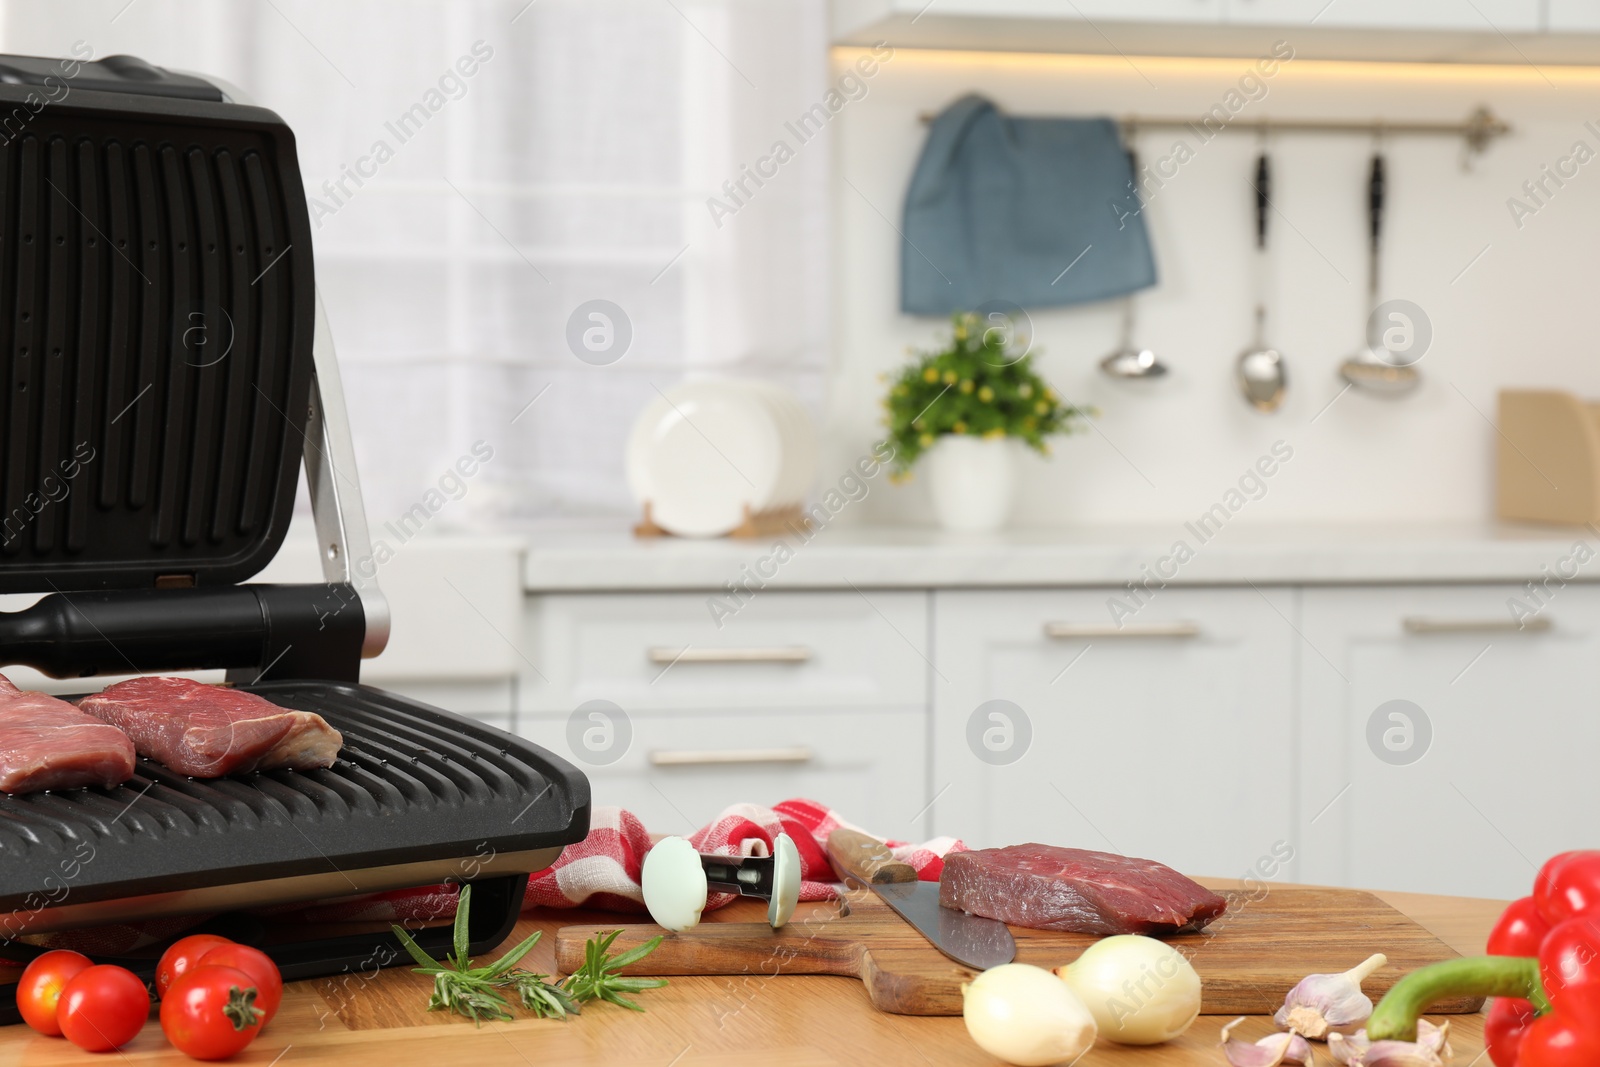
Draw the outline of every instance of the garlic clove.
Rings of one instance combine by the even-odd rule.
[[[1221,1036],[1225,1056],[1232,1067],[1277,1067],[1281,1064],[1303,1065],[1309,1063],[1312,1055],[1309,1043],[1301,1036],[1293,1032],[1272,1034],[1260,1039],[1253,1044],[1238,1040],[1230,1040],[1230,1034],[1246,1017],[1240,1017],[1223,1028]]]
[[[1362,992],[1361,983],[1375,971],[1387,963],[1387,957],[1378,952],[1351,970],[1336,974],[1313,974],[1301,980],[1288,994],[1283,1005],[1274,1016],[1276,1024],[1313,1040],[1324,1040],[1329,1033],[1360,1025],[1370,1018],[1374,1003]]]
[[[1454,1056],[1448,1042],[1449,1023],[1437,1026],[1421,1019],[1418,1024],[1418,1040],[1414,1042],[1390,1040],[1371,1042],[1363,1029],[1348,1037],[1335,1033],[1328,1040],[1329,1051],[1336,1062],[1351,1067],[1444,1067]]]

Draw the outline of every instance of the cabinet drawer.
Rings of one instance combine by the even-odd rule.
[[[872,712],[787,711],[769,716],[732,712],[630,716],[626,725],[598,723],[622,750],[589,751],[569,727],[569,715],[521,715],[519,733],[569,759],[589,776],[595,805],[618,805],[636,813],[652,832],[686,834],[706,824],[732,803],[747,802],[768,805],[787,798],[804,797],[820,800],[876,833],[920,839],[930,798],[926,788],[926,715],[922,712]]]
[[[523,677],[524,711],[566,713],[590,699],[608,699],[632,713],[651,710],[805,708],[923,708],[926,696],[926,594],[871,592],[759,592],[735,614],[715,619],[704,594],[557,594],[529,599],[527,629],[530,664]]]

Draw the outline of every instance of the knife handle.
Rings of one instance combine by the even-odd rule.
[[[914,882],[918,880],[917,870],[909,864],[894,859],[891,852],[881,841],[854,830],[837,829],[828,836],[826,847],[832,864],[841,879],[852,878],[865,885],[876,885]]]

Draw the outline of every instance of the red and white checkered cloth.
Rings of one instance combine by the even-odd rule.
[[[639,878],[644,857],[651,847],[650,834],[634,814],[618,807],[594,808],[589,834],[583,841],[566,847],[553,866],[530,879],[523,907],[578,908],[637,913],[645,912]],[[731,856],[769,856],[777,833],[785,832],[793,839],[802,863],[801,901],[824,900],[839,894],[825,848],[828,835],[837,828],[859,829],[825,806],[812,800],[790,799],[769,808],[748,803],[734,804],[689,839],[701,853]],[[302,922],[387,921],[437,921],[454,915],[456,886],[441,885],[299,907],[292,913]],[[938,881],[946,853],[966,849],[960,841],[946,837],[919,844],[893,840],[886,841],[896,858],[915,866],[922,880]],[[732,894],[710,894],[705,910],[717,909],[736,899]]]
[[[592,812],[590,832],[583,841],[566,847],[554,865],[529,880],[523,907],[578,908],[637,913],[645,912],[640,881],[643,860],[652,843],[648,831],[634,814],[618,807],[598,807]],[[792,798],[769,808],[747,803],[734,804],[689,839],[701,853],[731,856],[770,856],[775,835],[783,831],[793,839],[802,863],[801,901],[823,900],[839,895],[825,847],[828,835],[837,828],[859,829],[819,802]],[[271,909],[265,914],[301,923],[378,922],[436,922],[454,917],[458,886],[443,884]],[[121,954],[164,941],[205,916],[116,925],[23,939],[49,948],[67,947],[93,954]],[[938,881],[946,853],[966,850],[960,840],[943,837],[919,844],[893,840],[886,841],[896,858],[915,867],[923,881]],[[715,910],[736,899],[732,894],[710,894],[705,910]]]

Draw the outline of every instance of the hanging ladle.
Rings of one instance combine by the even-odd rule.
[[[1100,361],[1101,370],[1111,377],[1124,380],[1154,379],[1167,375],[1168,369],[1151,349],[1134,347],[1133,340],[1135,314],[1134,295],[1123,297],[1122,314],[1122,333],[1120,346]],[[1129,129],[1130,146],[1126,150],[1135,199],[1139,196],[1137,185],[1139,168],[1137,152],[1131,143],[1134,133]]]
[[[1374,151],[1368,185],[1369,243],[1368,297],[1365,346],[1341,364],[1340,375],[1350,385],[1378,394],[1397,395],[1410,391],[1420,382],[1419,371],[1413,366],[1382,357],[1389,354],[1381,336],[1382,324],[1378,321],[1381,235],[1386,191],[1385,159],[1380,152]]]
[[[1281,404],[1287,388],[1287,372],[1285,362],[1280,352],[1266,345],[1265,339],[1266,301],[1266,244],[1271,178],[1269,157],[1264,149],[1258,157],[1254,186],[1256,197],[1256,226],[1255,283],[1257,300],[1255,310],[1255,335],[1251,346],[1239,354],[1236,364],[1236,381],[1246,400],[1256,409],[1265,412],[1275,411]]]
[[[1132,342],[1134,318],[1134,299],[1131,295],[1123,298],[1123,315],[1122,338],[1120,347],[1100,361],[1100,367],[1108,375],[1114,378],[1129,380],[1157,378],[1168,374],[1168,369],[1150,348],[1136,348]]]

